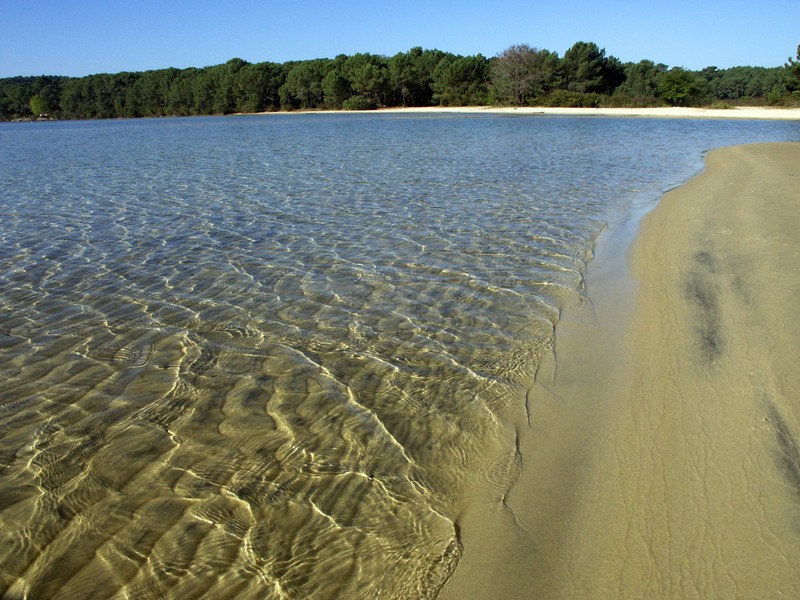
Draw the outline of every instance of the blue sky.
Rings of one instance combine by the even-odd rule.
[[[494,0],[486,3],[473,0],[358,0],[342,1],[284,0],[191,0],[79,0],[72,2],[61,0],[0,0],[0,77],[42,74],[80,76],[94,73],[211,66],[238,57],[250,62],[298,60],[364,52],[389,55],[418,46],[461,54],[493,56],[512,44],[525,43],[562,54],[576,41],[591,41],[623,61],[651,60],[692,69],[713,65],[722,68],[744,65],[779,66],[796,53],[800,38],[800,0],[602,0]]]

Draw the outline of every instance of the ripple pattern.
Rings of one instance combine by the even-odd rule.
[[[798,137],[792,123],[693,123],[603,119],[390,117],[385,115],[277,116],[76,123],[0,124],[0,423],[0,593],[9,598],[432,598],[460,559],[456,503],[476,469],[503,489],[521,468],[513,440],[502,465],[481,463],[487,442],[501,439],[509,416],[523,404],[541,356],[551,351],[560,310],[584,298],[583,275],[597,232],[633,202],[648,201],[696,171],[705,145]]]

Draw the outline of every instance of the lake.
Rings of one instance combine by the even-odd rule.
[[[6,598],[208,597],[265,598],[434,598],[459,559],[459,503],[476,477],[494,481],[500,497],[516,478],[518,451],[505,438],[510,416],[524,410],[541,361],[554,360],[554,334],[561,312],[586,301],[584,277],[599,232],[699,172],[704,151],[723,145],[800,139],[799,122],[478,115],[357,113],[70,122],[0,123],[0,586]]]

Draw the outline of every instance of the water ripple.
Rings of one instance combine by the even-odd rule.
[[[509,118],[433,119],[361,115],[281,117],[74,123],[0,124],[0,374],[2,378],[0,450],[0,592],[4,597],[137,598],[428,598],[436,595],[459,559],[458,499],[475,476],[488,481],[502,499],[522,467],[513,443],[490,459],[486,449],[504,441],[504,425],[522,406],[538,365],[551,350],[560,311],[583,298],[583,276],[596,234],[630,203],[648,201],[697,170],[702,149],[727,143],[798,137],[792,124],[663,121],[657,128],[642,120]]]

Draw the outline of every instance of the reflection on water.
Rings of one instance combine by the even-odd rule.
[[[519,468],[513,445],[490,461],[485,448],[501,442],[511,413],[520,409],[542,355],[550,352],[559,311],[582,298],[582,274],[596,234],[631,203],[648,201],[699,169],[701,150],[727,143],[798,138],[796,124],[563,118],[432,118],[377,115],[259,117],[72,123],[4,124],[0,129],[0,378],[2,389],[0,448],[0,589],[9,597],[53,597],[422,598],[435,596],[459,558],[457,503],[471,477],[484,477],[507,490]]]

